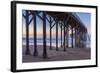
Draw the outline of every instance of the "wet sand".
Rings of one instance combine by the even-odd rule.
[[[46,50],[47,48],[47,58],[45,59],[44,60],[42,54],[43,56],[43,46],[41,45],[37,45],[38,55],[39,56],[35,57],[33,55],[34,50],[34,46],[32,45],[29,46],[30,52],[32,54],[28,55],[25,55],[26,46],[24,45],[21,47],[23,48],[22,51],[23,52],[22,55],[23,56],[22,59],[23,63],[34,62],[38,62],[53,61],[63,61],[67,60],[65,61],[70,60],[82,60],[91,59],[91,52],[90,48],[66,48],[66,51],[63,51],[63,48],[57,48],[59,49],[57,52],[55,47],[52,47],[52,50],[48,49],[51,47],[47,46]]]

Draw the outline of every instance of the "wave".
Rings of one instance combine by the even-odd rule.
[[[43,45],[43,38],[37,38],[37,45]],[[34,45],[34,38],[29,38],[29,43],[30,45]],[[52,40],[52,46],[56,46],[56,38],[52,38],[51,42]],[[46,40],[46,45],[50,46],[50,39],[48,37]],[[58,47],[62,46],[61,45],[61,38],[58,38]],[[91,45],[90,41],[86,41],[86,46],[88,47],[92,46]],[[23,38],[22,41],[23,43],[21,44],[25,45],[26,43],[26,38]],[[72,42],[71,43],[71,38],[69,38],[69,46],[71,46]],[[75,39],[73,39],[73,44],[74,42],[75,43]],[[62,41],[63,43],[63,40]],[[75,44],[74,44],[74,45],[75,45]]]

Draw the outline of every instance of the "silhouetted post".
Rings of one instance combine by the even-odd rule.
[[[85,49],[87,46],[86,47],[87,40],[87,33],[85,33]]]
[[[30,54],[29,45],[29,22],[28,24],[29,17],[27,9],[26,11],[26,49],[25,54],[28,55]]]
[[[84,46],[86,49],[86,44],[87,38],[86,33],[83,34],[85,35],[84,37],[85,39]]]
[[[56,19],[56,51],[58,51],[58,21]]]
[[[47,58],[47,54],[46,45],[46,14],[47,13],[43,12],[43,58]]]
[[[65,20],[64,23],[64,51],[66,51],[65,42]]]
[[[76,36],[76,26],[75,29],[75,48],[76,46],[76,39],[77,41]]]
[[[62,47],[62,22],[61,24],[61,49]]]
[[[81,39],[81,48],[83,48],[83,40],[84,42],[83,36],[84,34],[82,30]]]
[[[81,33],[80,35],[81,31],[79,32],[78,30],[79,34],[79,43],[78,44],[80,49],[81,47]]]
[[[52,32],[51,23],[52,25],[51,17],[50,18],[50,50],[52,50]]]
[[[71,30],[72,30],[72,36],[71,34],[72,38],[72,49],[73,47],[73,26]]]
[[[86,47],[85,46],[84,42],[85,40],[85,34],[83,29],[82,38],[82,48]]]
[[[66,28],[66,40],[67,46],[66,46],[68,49],[68,35],[69,31],[68,30],[68,25]]]
[[[38,56],[37,45],[37,32],[36,29],[37,31],[36,27],[37,29],[36,24],[37,20],[36,22],[36,16],[34,12],[34,20],[33,18],[34,22],[33,20],[34,24],[34,51],[33,55],[36,56]]]

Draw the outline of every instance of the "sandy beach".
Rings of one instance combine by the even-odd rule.
[[[43,56],[43,46],[41,45],[37,45],[38,55],[39,56],[35,57],[33,55],[34,50],[34,46],[32,45],[29,46],[29,47],[31,54],[29,55],[25,55],[26,46],[24,45],[21,47],[23,48],[22,51],[23,52],[22,55],[23,56],[22,59],[23,63],[34,62],[38,62],[53,61],[63,61],[67,60],[65,61],[70,60],[82,60],[91,59],[91,52],[90,48],[66,48],[66,51],[63,51],[63,48],[60,48],[60,46],[58,51],[56,51],[55,47],[52,47],[52,50],[49,49],[49,46],[47,46],[47,56],[49,56],[45,59],[44,60],[42,54]]]

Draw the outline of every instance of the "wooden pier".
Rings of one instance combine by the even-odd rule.
[[[58,12],[42,11],[37,11],[29,10],[25,10],[25,13],[23,13],[23,16],[25,20],[26,26],[26,49],[25,53],[26,55],[30,55],[31,53],[30,49],[29,48],[29,26],[31,22],[33,22],[34,38],[34,49],[33,56],[36,56],[34,57],[38,56],[39,53],[37,49],[38,49],[37,46],[37,22],[36,17],[38,17],[44,22],[40,24],[43,24],[43,51],[42,55],[45,60],[48,56],[47,50],[46,39],[47,35],[46,37],[46,30],[47,32],[46,28],[47,24],[46,21],[48,21],[49,25],[50,29],[49,27],[50,35],[50,46],[49,50],[52,50],[52,30],[55,25],[56,29],[56,51],[59,51],[58,44],[58,28],[60,28],[61,32],[60,30],[61,34],[61,49],[62,47],[63,51],[66,51],[69,47],[69,42],[68,40],[69,36],[71,36],[71,48],[85,48],[86,46],[86,39],[87,29],[84,25],[81,20],[77,15],[76,13],[70,12]],[[29,18],[31,14],[32,18],[31,17],[29,21]],[[69,35],[69,31],[71,31],[71,32]],[[72,39],[75,39],[75,42],[73,42],[74,40]],[[41,14],[43,15],[40,15]],[[65,39],[62,39],[63,38]]]

